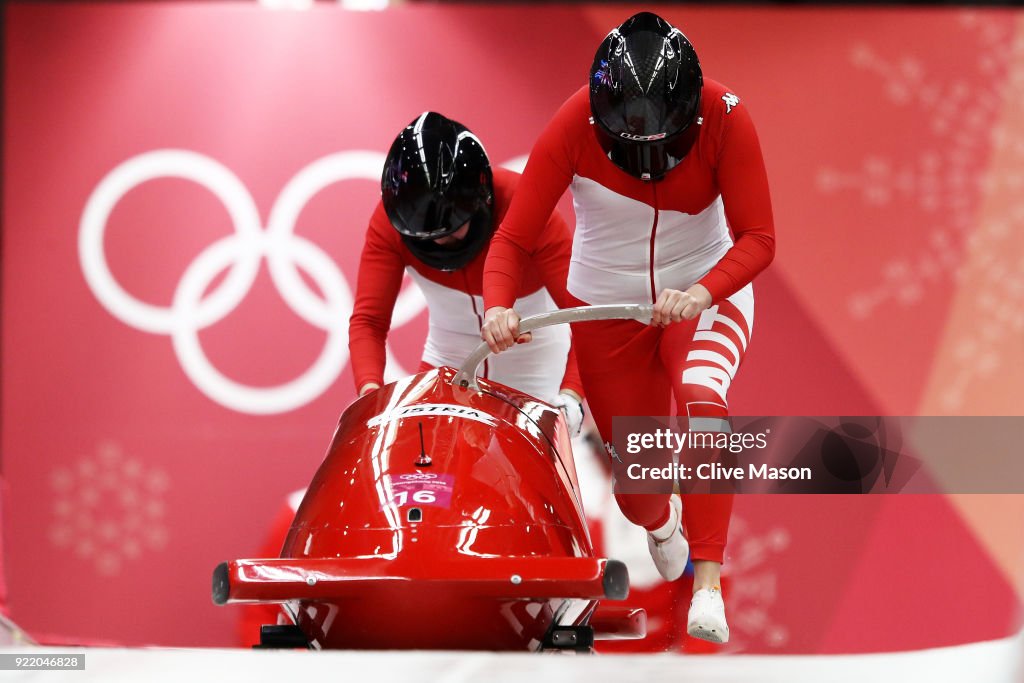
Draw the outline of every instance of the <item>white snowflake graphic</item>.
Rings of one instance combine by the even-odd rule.
[[[730,538],[728,564],[729,589],[726,598],[731,634],[730,644],[725,649],[730,652],[740,652],[755,643],[772,647],[781,647],[789,641],[790,635],[786,626],[773,620],[771,610],[777,599],[778,576],[775,558],[785,552],[790,543],[790,534],[784,527],[778,526],[761,533],[754,533],[744,518],[734,516],[730,524]]]
[[[139,460],[125,456],[117,444],[108,442],[100,445],[95,455],[82,457],[72,466],[56,468],[51,475],[51,485],[54,492],[53,509],[54,520],[50,528],[50,540],[56,547],[68,550],[76,557],[91,562],[98,573],[106,577],[120,573],[125,562],[136,559],[146,550],[160,550],[167,545],[168,533],[163,520],[165,509],[164,496],[169,486],[169,478],[162,470],[145,467]]]
[[[915,56],[887,57],[868,44],[854,45],[849,56],[854,65],[877,75],[886,96],[894,106],[912,106],[920,113],[924,128],[918,132],[926,143],[917,159],[896,159],[876,152],[866,155],[858,168],[843,171],[825,166],[818,171],[817,184],[821,193],[858,192],[866,205],[882,208],[896,201],[915,203],[930,229],[927,242],[917,245],[912,253],[896,254],[882,264],[876,286],[860,290],[847,301],[850,316],[865,319],[886,302],[911,307],[931,292],[954,292],[953,284],[966,284],[979,294],[977,323],[958,331],[955,354],[957,363],[956,378],[943,389],[943,408],[952,412],[962,407],[964,391],[972,381],[986,379],[1003,363],[996,342],[1024,331],[1024,263],[1013,246],[1024,231],[1024,200],[992,204],[1003,207],[979,223],[975,207],[988,205],[989,198],[1024,197],[1024,134],[999,122],[1018,119],[1024,112],[1006,112],[1007,103],[1017,107],[1024,101],[1024,37],[1015,36],[1015,24],[984,13],[965,11],[960,16],[964,39],[976,43],[974,74],[968,80],[931,73]],[[977,172],[992,153],[1012,155],[1012,162],[1000,164],[1010,172]]]

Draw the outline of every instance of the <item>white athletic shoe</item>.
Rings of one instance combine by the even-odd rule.
[[[663,540],[657,539],[653,532],[648,532],[647,537],[649,552],[661,576],[667,581],[673,581],[679,578],[683,573],[687,563],[689,552],[689,546],[682,529],[682,503],[679,495],[672,495],[670,501],[670,515],[671,531],[669,536]]]
[[[724,602],[719,588],[698,590],[693,596],[688,616],[687,631],[690,636],[711,642],[720,644],[727,643],[729,639],[729,629],[725,615]]]

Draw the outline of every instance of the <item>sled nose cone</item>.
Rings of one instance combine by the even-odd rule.
[[[212,583],[212,598],[215,605],[223,605],[227,603],[229,595],[230,587],[228,563],[223,562],[214,569]]]
[[[603,586],[605,598],[611,600],[624,600],[628,596],[629,590],[629,580],[627,567],[623,562],[616,560],[608,560],[605,569],[603,580]]]

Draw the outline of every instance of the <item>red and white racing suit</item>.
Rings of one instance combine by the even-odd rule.
[[[774,256],[774,228],[766,172],[753,123],[738,97],[721,84],[707,79],[703,87],[697,141],[683,161],[657,182],[643,181],[621,170],[609,160],[594,134],[587,87],[578,90],[559,110],[535,144],[514,201],[492,242],[486,267],[484,288],[486,307],[515,307],[515,285],[543,233],[544,221],[568,186],[572,190],[577,221],[567,287],[577,304],[654,303],[663,288],[685,290],[699,282],[712,294],[712,304],[698,319],[661,328],[624,320],[575,325],[574,345],[591,412],[606,444],[611,441],[613,415],[668,415],[674,394],[677,414],[691,417],[691,428],[700,429],[692,419],[727,417],[727,392],[747,348],[753,324],[753,279]],[[684,520],[693,559],[722,562],[733,500],[731,495],[684,495]],[[617,495],[618,506],[630,521],[651,530],[669,521],[668,494]]]
[[[378,204],[369,224],[359,270],[354,308],[350,321],[349,342],[353,372],[357,389],[370,382],[382,385],[386,359],[385,343],[395,303],[402,283],[403,272],[408,272],[425,296],[429,313],[429,327],[420,370],[446,365],[457,367],[481,342],[480,333],[483,317],[483,273],[487,247],[466,266],[456,271],[442,271],[424,264],[408,249],[387,218],[382,204]],[[570,350],[570,332],[564,325],[535,331],[533,342],[485,361],[482,375],[551,403],[563,387],[582,395],[581,383]],[[552,208],[544,218],[534,256],[510,292],[518,311],[528,316],[567,305],[566,279],[572,240],[568,225]],[[494,169],[494,220],[497,225],[509,207],[520,175],[504,169]]]

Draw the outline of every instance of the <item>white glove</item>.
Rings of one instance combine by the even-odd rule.
[[[570,438],[575,438],[580,434],[584,418],[584,410],[581,402],[569,393],[560,393],[553,402],[554,406],[560,408],[568,428]]]

